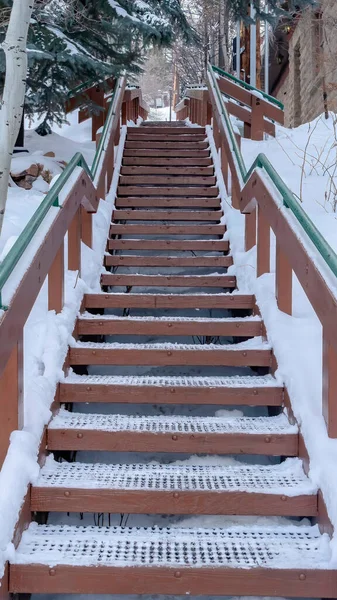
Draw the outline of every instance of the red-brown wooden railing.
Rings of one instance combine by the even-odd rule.
[[[64,304],[64,238],[68,233],[68,270],[81,272],[81,241],[92,247],[92,215],[97,209],[99,199],[104,198],[111,184],[114,168],[114,147],[119,138],[123,107],[131,101],[132,107],[132,116],[136,121],[140,114],[136,112],[139,107],[139,92],[130,100],[128,93],[125,89],[125,79],[121,79],[116,86],[109,115],[109,122],[103,132],[98,137],[98,147],[92,170],[77,167],[86,161],[80,155],[76,155],[42,203],[48,207],[57,205],[59,209],[42,244],[37,250],[31,263],[19,284],[14,295],[5,309],[0,319],[0,468],[6,456],[11,432],[23,427],[23,329],[33,306],[44,282],[48,275],[48,301],[50,310],[61,311]],[[2,286],[11,273],[11,257],[16,255],[14,266],[20,259],[20,245],[25,235],[28,243],[32,240],[27,238],[30,230],[35,232],[34,225],[35,214],[8,255],[0,268]],[[78,171],[76,179],[62,204],[58,204],[58,196],[71,173],[73,178],[76,167]],[[8,271],[5,277],[3,270]]]
[[[228,113],[229,98],[246,105],[245,111],[250,109],[249,121],[241,106],[237,104],[229,110],[251,126],[244,131],[254,139],[262,139],[264,133],[270,133],[271,119],[283,122],[281,108],[260,96],[257,90],[246,89],[225,77],[216,77],[210,65],[208,72],[208,96],[201,97],[197,100],[201,105],[193,114],[205,114],[209,101],[212,106],[212,118],[214,138],[217,149],[221,151],[221,165],[224,181],[233,206],[245,214],[245,250],[257,247],[257,276],[271,272],[271,230],[276,236],[275,276],[277,305],[280,310],[288,314],[292,314],[292,277],[294,272],[299,281],[322,326],[323,332],[323,368],[322,411],[326,422],[328,435],[337,438],[337,300],[331,287],[336,286],[337,266],[337,256],[321,235],[265,156],[260,154],[251,169],[247,172]],[[330,270],[327,281],[306,246],[307,242],[315,245],[318,256],[325,261]],[[178,104],[178,114],[191,120],[190,104],[185,102],[183,106]],[[198,125],[205,125],[199,116]],[[328,284],[329,276],[334,286]],[[293,219],[288,218],[287,209]],[[227,95],[227,103],[222,99]],[[190,97],[187,90],[186,98]],[[299,227],[302,232],[299,237]]]

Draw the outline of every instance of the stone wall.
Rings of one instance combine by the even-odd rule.
[[[285,106],[285,122],[288,127],[294,127],[312,120],[325,111],[324,96],[326,92],[328,109],[337,113],[337,0],[321,0],[320,12],[316,9],[307,9],[298,22],[289,42],[289,68],[286,75],[280,83],[275,95]]]

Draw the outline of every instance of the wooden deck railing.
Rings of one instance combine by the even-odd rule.
[[[255,140],[262,140],[264,133],[275,136],[275,123],[284,124],[284,118],[283,105],[271,97],[217,68],[212,67],[217,79],[218,88],[226,99],[227,112],[243,122],[243,137]],[[195,86],[186,90],[185,96],[175,108],[177,119],[184,120],[188,118],[191,122],[203,125],[210,124],[212,115],[212,109],[207,89]]]
[[[60,313],[64,305],[64,238],[68,233],[68,269],[81,273],[81,241],[92,247],[92,214],[97,210],[99,199],[104,198],[112,180],[114,165],[114,148],[119,136],[123,106],[130,101],[125,94],[125,77],[116,82],[103,130],[98,138],[96,155],[91,170],[80,153],[75,155],[43,201],[3,261],[0,267],[0,461],[0,468],[6,456],[10,434],[15,430],[22,429],[24,408],[23,404],[24,392],[23,369],[23,330],[32,308],[48,275],[48,308]],[[29,244],[34,241],[34,236],[52,209],[57,211],[54,219],[41,245],[37,248],[31,263],[20,281],[14,294],[8,302],[4,302],[3,289],[17,265],[22,259]],[[134,106],[133,116],[136,120],[140,114],[136,109],[138,104]],[[61,202],[59,195],[67,189],[66,198]]]
[[[69,98],[66,104],[66,114],[78,108],[80,109],[78,115],[78,122],[81,123],[90,118],[92,119],[92,141],[96,141],[97,136],[97,132],[105,123],[109,107],[109,95],[114,89],[117,80],[111,77],[100,83],[92,85],[89,83],[80,85],[69,93]],[[131,87],[126,89],[124,96],[122,110],[122,125],[126,124],[127,120],[135,122],[139,116],[145,120],[149,112],[149,108],[143,99],[141,89],[137,87]],[[80,108],[89,102],[95,110],[90,111],[87,107]]]
[[[245,250],[257,247],[257,276],[271,272],[271,230],[276,238],[275,289],[278,308],[288,314],[292,314],[292,277],[294,272],[299,281],[322,326],[323,344],[322,366],[323,370],[322,409],[329,437],[337,438],[337,300],[332,290],[336,285],[337,269],[337,256],[302,208],[298,201],[280,177],[264,154],[259,154],[251,168],[247,171],[228,112],[231,102],[225,102],[223,96],[231,97],[251,108],[250,136],[259,140],[264,131],[270,133],[263,124],[266,119],[274,119],[283,122],[280,104],[260,95],[250,86],[241,87],[239,82],[215,76],[216,68],[208,67],[208,96],[198,102],[211,103],[214,137],[217,148],[221,150],[221,168],[227,191],[232,199],[232,206],[245,214]],[[314,245],[319,260],[326,263],[328,275],[326,279],[309,249]],[[261,99],[257,110],[256,98]],[[202,114],[202,108],[198,108],[197,115]],[[185,118],[191,118],[187,111]],[[200,118],[197,124],[204,124]],[[329,278],[332,282],[331,287],[328,282]]]

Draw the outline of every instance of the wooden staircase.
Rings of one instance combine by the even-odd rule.
[[[234,274],[226,272],[232,263],[218,188],[205,130],[176,123],[129,128],[107,249],[101,293],[86,295],[75,329],[76,343],[69,349],[67,378],[59,385],[58,400],[63,406],[48,425],[47,448],[51,454],[31,490],[30,507],[40,525],[34,522],[24,534],[10,567],[10,590],[15,593],[104,594],[239,595],[335,598],[335,573],[326,568],[329,558],[329,540],[313,522],[318,514],[318,492],[304,472],[299,454],[299,431],[287,418],[283,386],[274,376],[275,359],[252,295],[239,292]],[[310,517],[313,523],[299,527],[297,521],[262,517]],[[189,521],[181,515],[196,517]]]

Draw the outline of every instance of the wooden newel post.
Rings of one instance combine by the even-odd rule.
[[[270,272],[270,227],[263,214],[262,210],[258,207],[258,225],[257,248],[257,277]]]
[[[68,269],[72,271],[78,271],[80,277],[81,273],[81,213],[79,208],[76,213],[70,226],[68,232]]]
[[[280,310],[290,315],[292,314],[292,269],[286,256],[281,249],[279,241],[276,239],[276,295],[278,307]]]
[[[20,339],[15,343],[9,359],[0,378],[0,410],[1,414],[0,425],[0,469],[4,461],[8,450],[10,436],[13,431],[22,429],[24,424],[23,386],[23,334],[21,334]]]
[[[256,245],[256,241],[257,219],[257,212],[255,207],[254,210],[250,213],[245,214],[245,251],[247,252],[251,249]]]
[[[263,106],[260,99],[256,96],[252,95],[252,110],[251,133],[251,140],[263,140],[264,126],[264,120],[263,122],[264,115],[263,110]]]
[[[60,313],[62,311],[64,304],[64,243],[62,242],[61,246],[58,251],[52,265],[48,275],[48,310],[53,310],[57,313]]]
[[[323,327],[323,382],[322,409],[327,428],[328,435],[332,438],[337,438],[337,353],[335,344],[331,340],[329,332],[327,332],[326,327]]]
[[[226,188],[227,194],[228,192],[228,162],[224,145],[223,141],[221,144],[221,168],[224,181]]]

